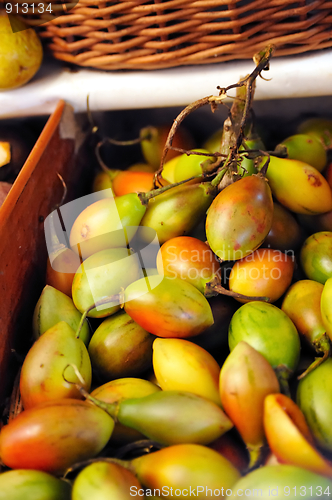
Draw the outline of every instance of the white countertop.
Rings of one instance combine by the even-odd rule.
[[[217,86],[226,87],[252,71],[255,63],[248,60],[187,67],[148,71],[118,71],[110,72],[80,68],[71,69],[57,61],[48,61],[44,63],[34,79],[21,88],[0,93],[0,118],[51,114],[59,99],[64,99],[73,106],[76,112],[86,111],[86,97],[90,94],[90,107],[92,111],[180,106],[184,106],[202,97],[213,94],[218,95]],[[272,80],[266,82],[258,77],[255,100],[278,99],[301,97],[332,96],[332,49],[327,49],[301,55],[271,58],[270,71],[263,72],[263,76]]]

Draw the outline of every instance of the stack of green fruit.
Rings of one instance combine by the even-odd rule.
[[[240,148],[225,138],[230,127],[228,123],[200,148],[180,142],[177,147],[188,151],[168,159],[161,171],[163,131],[157,127],[142,131],[142,150],[146,163],[136,165],[121,178],[120,170],[103,171],[94,184],[95,191],[108,184],[103,196],[80,212],[72,224],[68,247],[57,242],[49,258],[45,287],[35,307],[33,322],[34,342],[23,361],[19,383],[23,409],[0,430],[0,457],[5,469],[0,475],[0,499],[96,500],[172,496],[201,498],[252,495],[257,489],[260,498],[280,497],[329,498],[332,494],[332,434],[330,420],[332,401],[332,361],[329,354],[332,335],[332,187],[328,151],[331,144],[332,121],[320,119],[302,123],[301,128],[267,154],[261,140],[251,135],[240,137]],[[117,192],[129,184],[131,174],[150,173],[160,187]],[[119,460],[119,451],[137,446],[141,440],[150,440],[159,450]],[[139,255],[151,239],[152,229],[160,244],[151,267],[143,267]],[[236,122],[238,110],[232,108]]]

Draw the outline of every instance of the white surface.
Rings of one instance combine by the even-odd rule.
[[[90,107],[92,111],[180,106],[184,106],[202,97],[213,94],[218,95],[217,86],[226,87],[252,71],[255,63],[248,60],[207,65],[148,71],[122,71],[106,72],[88,69],[71,70],[57,61],[45,63],[34,79],[23,87],[10,91],[0,93],[0,118],[46,114],[52,113],[59,98],[64,99],[73,106],[76,112],[86,111],[86,97],[90,94]],[[263,72],[263,76],[272,80],[266,81],[258,78],[255,100],[276,99],[299,97],[332,96],[332,50],[328,49],[292,57],[272,58],[269,71]]]

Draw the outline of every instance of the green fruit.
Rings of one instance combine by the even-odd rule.
[[[318,446],[328,451],[332,452],[332,429],[331,425],[332,403],[332,359],[330,357],[315,369],[306,375],[300,382],[297,391],[297,403],[304,414],[308,425]]]
[[[130,500],[132,497],[132,489],[141,490],[141,486],[134,474],[122,466],[112,463],[100,460],[93,463],[83,468],[74,481],[72,492],[72,500]]]
[[[33,336],[36,341],[41,335],[61,321],[65,321],[75,332],[79,325],[81,318],[81,314],[76,308],[71,298],[50,285],[46,285],[43,290],[39,299],[35,307],[33,318]],[[85,320],[80,332],[80,339],[87,345],[90,339],[90,332],[88,323]]]
[[[108,296],[112,296],[121,292],[121,290],[140,277],[141,271],[139,260],[136,254],[131,254],[131,249],[121,248],[114,248],[95,253],[86,259],[80,267],[74,277],[72,291],[73,301],[78,310],[82,313],[97,302]],[[121,300],[119,298],[91,310],[88,314],[89,317],[105,317],[115,313],[120,309]]]
[[[71,488],[69,483],[56,478],[50,474],[41,471],[24,469],[17,469],[4,472],[0,474],[0,500],[71,500]]]
[[[332,120],[323,118],[312,118],[302,122],[298,128],[298,132],[302,134],[307,134],[313,136],[317,138],[327,147],[331,147],[332,139]]]
[[[178,236],[187,235],[199,222],[204,216],[213,199],[213,195],[209,192],[210,184],[181,185],[173,188],[159,195],[155,198],[150,200],[148,204],[147,210],[141,222],[141,225],[155,230],[160,244],[162,244],[169,239]]]
[[[143,128],[140,132],[142,153],[146,161],[156,170],[160,167],[161,159],[168,134],[170,130],[170,126],[166,125],[159,125],[158,127],[150,126]],[[172,144],[175,147],[181,148],[187,150],[191,150],[194,146],[193,140],[186,128],[180,127],[177,131],[173,139]],[[173,150],[169,150],[166,157],[167,162],[180,154],[177,151]]]
[[[252,301],[241,306],[234,314],[229,327],[229,345],[231,352],[240,341],[245,341],[265,357],[274,369],[281,367],[285,367],[290,375],[296,368],[299,360],[300,352],[300,341],[298,333],[294,325],[287,315],[277,307],[268,303]]]
[[[110,194],[112,194],[114,197],[113,188],[112,176],[107,173],[107,172],[103,171],[102,172],[98,172],[93,179],[92,192],[97,192],[103,190],[109,189],[112,190]]]
[[[221,128],[214,132],[206,141],[203,146],[203,148],[213,153],[217,152],[220,150],[222,137],[223,133],[223,128]]]
[[[275,150],[277,152],[286,150],[287,158],[292,159],[299,160],[314,167],[321,172],[324,168],[327,162],[327,153],[321,141],[317,137],[304,134],[297,134],[287,138],[276,147]]]
[[[203,164],[212,158],[208,156],[192,155],[182,154],[179,158],[176,164],[174,172],[174,181],[179,182],[190,178],[190,177],[202,175],[203,171]],[[194,150],[201,153],[209,154],[209,151],[205,149],[198,149],[200,148]]]
[[[126,426],[134,428],[149,438],[160,443],[169,445],[183,443],[207,444],[215,440],[234,426],[218,405],[207,399],[189,392],[179,391],[160,391],[142,398],[121,400],[110,412],[111,416],[115,413],[119,422]]]
[[[42,335],[33,345],[28,352],[23,363],[20,376],[20,389],[23,405],[25,409],[30,408],[42,402],[52,400],[63,398],[76,398],[81,399],[82,397],[75,385],[68,382],[82,383],[75,374],[73,368],[67,366],[70,364],[76,366],[84,382],[84,388],[89,392],[91,384],[91,364],[87,349],[85,345],[80,338],[76,338],[73,330],[67,323],[62,321],[57,324]]]
[[[41,42],[35,31],[31,28],[27,29],[27,25],[11,14],[9,21],[9,16],[5,14],[0,14],[0,37],[1,41],[0,50],[0,90],[4,90],[13,89],[21,86],[28,82],[35,74],[38,70],[41,64],[43,56],[43,51]]]
[[[244,177],[250,175],[258,173],[255,167],[255,161],[246,157],[242,157],[242,158],[239,170],[239,174]],[[239,149],[239,152],[245,151],[247,149],[265,150],[265,146],[260,138],[255,139],[245,139],[245,148],[242,144]]]
[[[271,498],[280,498],[284,499],[289,498],[294,499],[300,497],[309,500],[316,498],[329,498],[332,493],[332,481],[313,472],[291,465],[277,465],[273,466],[263,466],[251,472],[239,480],[233,487],[233,497],[240,498],[244,497],[245,492],[263,500],[271,500]]]
[[[84,259],[99,251],[111,248],[126,247],[136,233],[137,229],[146,210],[136,193],[130,193],[125,195],[114,198],[104,198],[93,203],[83,210],[75,220],[70,233],[70,246]]]
[[[104,379],[109,380],[124,377],[130,377],[141,373],[148,369],[152,364],[152,344],[155,337],[146,331],[141,327],[125,312],[121,312],[103,321],[92,336],[89,346],[89,353],[92,365],[94,371]]]
[[[90,395],[106,403],[114,403],[124,399],[141,398],[156,392],[161,391],[159,387],[151,382],[143,379],[127,377],[111,381],[96,388]],[[112,443],[115,443],[121,445],[135,441],[144,439],[144,435],[136,430],[126,426],[117,421],[114,428],[111,439]]]
[[[332,210],[332,194],[331,189],[327,181],[317,169],[307,163],[298,160],[286,158],[279,158],[271,155],[266,174],[270,187],[275,198],[284,206],[295,213],[312,215],[327,212]]]
[[[237,181],[222,190],[213,201],[208,211],[206,221],[206,233],[208,243],[214,253],[222,260],[238,260],[249,254],[261,245],[271,228],[273,213],[273,204],[271,191],[267,182],[261,176],[248,176]]]
[[[312,280],[317,281],[323,284],[332,276],[332,232],[328,231],[323,231],[321,232],[315,233],[306,239],[301,249],[300,258],[302,267],[307,277]]]

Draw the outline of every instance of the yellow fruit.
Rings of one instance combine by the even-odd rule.
[[[219,375],[220,369],[216,360],[205,350],[199,346],[189,341],[183,339],[169,338],[157,338],[153,344],[153,366],[156,378],[160,386],[163,390],[173,390],[188,391],[211,400],[216,404],[221,405],[219,393]]]
[[[39,38],[33,29],[27,29],[27,26],[20,20],[11,15],[11,23],[7,15],[2,14],[0,17],[0,37],[1,41],[0,48],[0,90],[14,89],[23,85],[29,81],[35,74],[38,70],[41,64],[43,55],[42,45]]]

